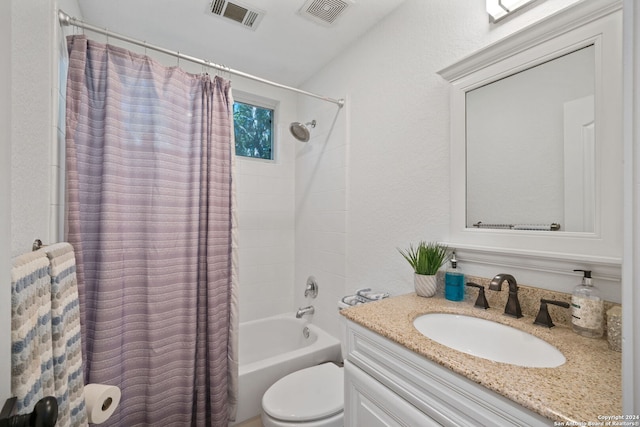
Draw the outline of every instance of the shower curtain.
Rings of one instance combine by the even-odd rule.
[[[233,158],[232,98],[229,82],[218,77],[190,74],[176,67],[167,68],[147,57],[124,49],[91,41],[83,36],[68,37],[69,61],[66,116],[66,238],[76,249],[86,382],[112,384],[121,387],[122,399],[119,408],[104,426],[224,426],[235,417],[238,361],[237,354],[238,313],[237,309],[234,196],[232,178]]]

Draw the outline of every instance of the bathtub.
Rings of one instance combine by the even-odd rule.
[[[238,390],[239,394],[238,411],[234,425],[255,417],[261,413],[261,402],[263,394],[275,382],[284,376],[295,371],[329,361],[341,361],[340,341],[321,329],[304,319],[296,319],[293,312],[257,320],[241,323],[239,330],[239,373]],[[304,335],[304,327],[308,328],[308,339]]]

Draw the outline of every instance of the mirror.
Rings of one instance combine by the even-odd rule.
[[[594,93],[595,83],[595,46],[590,45],[551,60],[466,92],[466,227],[508,227],[512,229],[551,229],[551,224],[558,224],[557,229],[573,232],[594,232],[595,196]]]
[[[613,0],[595,0],[576,3],[477,52],[440,71],[440,75],[451,84],[451,218],[448,245],[476,252],[478,259],[489,253],[502,263],[506,257],[520,257],[522,263],[533,269],[530,259],[547,260],[535,265],[535,269],[566,269],[567,260],[620,267],[622,252],[622,17],[621,2]],[[560,224],[559,230],[553,232],[550,224]]]

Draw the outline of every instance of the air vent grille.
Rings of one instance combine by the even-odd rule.
[[[245,25],[252,27],[254,26],[256,22],[260,15],[257,13],[253,11],[248,11],[245,20]]]
[[[223,10],[226,3],[226,0],[214,0],[211,5],[211,9],[210,12],[217,15],[222,15]]]
[[[318,23],[325,25],[331,25],[344,13],[347,8],[353,4],[350,0],[308,0],[299,11],[299,14]]]
[[[208,7],[207,12],[215,16],[227,19],[229,21],[242,25],[243,27],[255,30],[265,14],[265,12],[261,10],[236,0],[231,1],[225,0],[212,0]]]

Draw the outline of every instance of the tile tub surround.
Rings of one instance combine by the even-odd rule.
[[[524,312],[524,318],[517,319],[503,315],[504,306],[496,303],[487,311],[473,307],[473,299],[461,302],[448,301],[441,296],[423,298],[411,293],[345,309],[340,312],[345,317],[455,372],[508,398],[517,403],[554,421],[568,423],[584,423],[601,421],[598,417],[622,414],[621,354],[609,349],[606,339],[591,339],[579,336],[568,327],[560,323],[551,329],[533,325],[534,315]],[[566,356],[566,364],[556,368],[528,368],[486,360],[457,351],[426,338],[413,327],[413,321],[416,317],[431,312],[452,313],[477,317],[495,321],[523,330],[544,340],[557,347]]]

